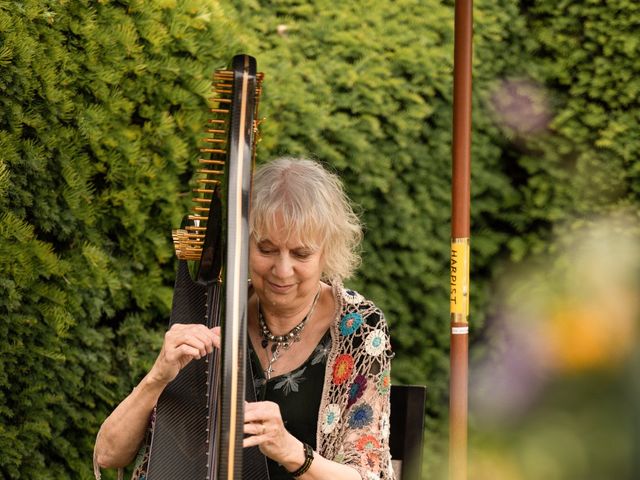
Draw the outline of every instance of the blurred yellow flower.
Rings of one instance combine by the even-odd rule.
[[[568,303],[558,306],[550,312],[549,321],[541,325],[543,335],[546,340],[549,353],[549,366],[562,372],[577,372],[590,369],[617,368],[633,349],[635,341],[635,323],[630,316],[617,316],[615,311],[608,310],[602,303],[591,303],[580,305]]]

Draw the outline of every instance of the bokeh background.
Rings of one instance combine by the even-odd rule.
[[[388,316],[395,352],[393,382],[428,385],[423,478],[446,479],[449,322],[448,290],[453,29],[453,0],[353,0],[348,2],[284,0],[156,0],[150,1],[2,0],[0,8],[0,477],[11,479],[90,479],[93,439],[103,419],[152,364],[170,313],[175,264],[170,234],[185,213],[214,70],[242,51],[255,56],[265,76],[259,163],[285,153],[318,159],[340,174],[366,225],[362,268],[349,284],[377,302]],[[471,360],[469,477],[474,480],[640,479],[640,353],[638,349],[640,256],[640,4],[634,0],[475,0],[472,174]]]

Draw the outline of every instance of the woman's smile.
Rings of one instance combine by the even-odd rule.
[[[294,284],[280,284],[269,281],[267,281],[267,283],[271,289],[277,292],[282,293],[286,293],[289,289],[293,288]]]

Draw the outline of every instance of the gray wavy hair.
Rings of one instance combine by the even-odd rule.
[[[251,235],[256,242],[262,241],[275,227],[277,218],[287,226],[286,239],[293,235],[299,238],[306,246],[323,249],[324,265],[322,276],[325,280],[342,280],[351,276],[360,263],[359,249],[362,236],[362,225],[345,193],[341,180],[318,163],[314,161],[302,158],[282,157],[260,166],[256,170],[253,179],[250,225]]]

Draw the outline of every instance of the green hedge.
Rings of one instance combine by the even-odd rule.
[[[631,0],[615,0],[604,5],[600,2],[533,2],[527,13],[527,30],[531,36],[527,46],[529,56],[536,59],[532,75],[546,87],[554,112],[547,131],[537,138],[528,139],[525,151],[519,155],[518,162],[527,175],[521,189],[524,196],[522,226],[523,238],[511,240],[513,251],[518,256],[532,248],[543,251],[545,238],[539,235],[537,224],[559,225],[566,229],[565,223],[577,219],[581,221],[595,215],[606,215],[621,209],[629,209],[637,214],[640,195],[640,65],[636,60],[640,49],[640,39],[637,34],[640,23],[640,4]]]
[[[237,47],[235,31],[219,6],[201,0],[152,2],[28,1],[0,2],[0,236],[0,475],[4,478],[90,478],[92,441],[102,420],[150,364],[161,338],[157,331],[165,327],[171,303],[174,262],[169,232],[182,218],[198,133],[204,124],[212,70],[225,64]]]

